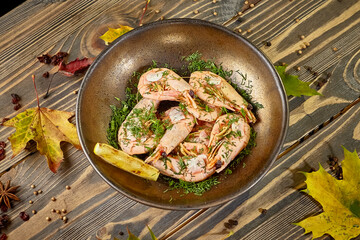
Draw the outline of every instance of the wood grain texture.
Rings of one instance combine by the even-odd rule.
[[[0,162],[0,172],[13,168],[1,177],[1,181],[11,178],[14,184],[22,185],[18,193],[22,201],[14,203],[14,208],[8,212],[12,222],[6,230],[10,239],[23,238],[25,232],[28,239],[126,239],[126,226],[134,233],[145,239],[149,238],[146,225],[150,226],[156,235],[163,239],[221,239],[234,232],[230,239],[310,239],[311,235],[302,236],[303,229],[290,224],[322,210],[320,206],[298,190],[303,186],[304,178],[296,171],[317,168],[317,162],[321,162],[325,167],[328,154],[342,158],[341,144],[352,150],[360,145],[359,104],[355,105],[343,114],[338,113],[360,97],[360,2],[356,0],[339,1],[311,0],[248,1],[256,5],[252,9],[242,1],[230,0],[164,1],[152,0],[142,22],[144,23],[171,18],[199,18],[223,25],[247,38],[265,53],[273,63],[286,62],[290,73],[300,75],[300,79],[311,83],[313,88],[326,79],[320,91],[324,96],[289,98],[290,110],[290,126],[283,150],[296,143],[302,142],[278,160],[270,172],[250,191],[231,202],[218,207],[194,211],[173,211],[151,208],[128,199],[109,187],[94,171],[87,161],[84,154],[67,144],[63,145],[65,160],[56,176],[48,170],[45,159],[31,146],[30,152],[26,151],[11,159],[11,146],[6,146],[7,158]],[[59,51],[70,52],[69,60],[85,57],[95,57],[106,47],[99,37],[110,27],[115,27],[119,24],[137,27],[146,1],[116,0],[52,1],[29,0],[0,19],[0,117],[14,117],[17,113],[12,108],[10,93],[18,93],[21,97],[22,110],[36,106],[36,99],[30,76],[35,73],[42,106],[67,111],[75,111],[76,91],[81,84],[82,76],[69,78],[58,74],[54,77],[49,98],[42,100],[50,80],[41,77],[44,72],[55,73],[58,68],[38,63],[35,57],[45,53],[54,54]],[[66,208],[69,221],[65,225],[50,208]],[[6,139],[14,130],[10,128],[0,127],[0,141]],[[23,222],[18,216],[20,210],[31,214],[30,222]],[[300,56],[295,52],[305,40],[312,45],[304,50]],[[340,116],[314,134],[314,130],[337,114]],[[238,221],[238,225],[229,229],[223,225],[231,219]],[[30,184],[34,184],[44,193],[34,196]],[[306,70],[304,66],[310,66],[318,77]],[[258,208],[268,209],[264,216],[259,213]],[[299,72],[294,70],[295,65],[302,67]],[[265,46],[264,41],[270,41],[272,46]],[[45,220],[46,216],[52,217],[51,223]],[[34,209],[38,210],[36,216],[30,213]],[[51,196],[58,198],[55,202],[50,201]],[[65,185],[70,185],[72,190],[66,190]],[[33,205],[28,204],[29,199],[34,201]],[[299,35],[304,35],[305,39],[300,39]],[[237,15],[240,10],[243,14]]]

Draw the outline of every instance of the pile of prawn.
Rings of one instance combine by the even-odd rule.
[[[159,169],[162,174],[189,182],[203,181],[216,172],[220,172],[248,145],[251,129],[249,123],[255,123],[256,119],[251,110],[252,106],[223,78],[209,71],[197,71],[192,73],[188,82],[172,70],[165,68],[154,68],[142,75],[139,80],[138,91],[143,97],[132,110],[120,127],[118,134],[118,141],[122,150],[130,155],[151,153],[145,160],[145,162]],[[168,123],[165,132],[160,136],[148,127],[158,120]],[[157,111],[160,101],[178,101],[180,106],[172,107],[160,115]],[[221,108],[231,109],[231,113],[222,114]],[[148,116],[157,116],[155,120]]]

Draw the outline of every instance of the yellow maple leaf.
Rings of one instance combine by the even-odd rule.
[[[128,32],[132,30],[133,28],[128,26],[120,25],[120,28],[115,28],[117,29],[111,28],[109,28],[109,29],[106,33],[99,37],[105,42],[106,46],[107,45],[112,42],[119,37]]]
[[[350,152],[344,148],[344,159],[342,162],[343,176],[343,180],[337,180],[324,170],[321,164],[318,171],[310,173],[305,173],[307,188],[303,191],[310,195],[323,206],[323,212],[315,216],[310,217],[300,222],[295,224],[305,229],[305,234],[311,232],[312,232],[314,239],[328,233],[330,235],[337,240],[345,240],[353,238],[360,234],[360,159],[355,150],[353,153]]]
[[[35,107],[26,110],[3,124],[4,126],[15,127],[16,129],[15,133],[10,136],[9,139],[11,143],[13,154],[13,158],[25,148],[27,143],[31,140],[37,141],[37,148],[41,154],[46,156],[49,167],[51,171],[56,172],[63,158],[63,153],[60,147],[60,142],[65,141],[73,144],[76,148],[81,149],[75,125],[74,125],[67,120],[75,114],[73,113],[63,111],[53,110],[46,108]]]

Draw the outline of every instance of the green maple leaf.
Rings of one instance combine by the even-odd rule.
[[[9,138],[13,152],[13,157],[22,151],[30,140],[33,140],[37,142],[37,148],[41,154],[46,156],[50,170],[56,172],[63,158],[63,153],[60,147],[60,142],[65,141],[73,144],[76,148],[81,149],[75,125],[74,125],[67,120],[75,114],[73,113],[49,109],[47,108],[34,107],[26,110],[3,124],[4,126],[15,127],[16,131]]]
[[[360,176],[359,172],[360,168],[360,159],[355,150],[353,153],[350,152],[344,148],[344,159],[342,162],[343,176],[343,180],[337,180],[324,170],[321,165],[318,171],[310,173],[305,173],[306,179],[307,189],[303,190],[310,195],[323,206],[323,212],[315,216],[310,217],[300,222],[295,224],[305,229],[305,234],[311,232],[312,232],[314,239],[328,233],[337,240],[345,240],[353,238],[360,234]]]
[[[317,95],[322,95],[322,94],[311,88],[309,86],[310,83],[304,82],[298,79],[298,76],[291,75],[286,73],[285,70],[287,66],[287,65],[283,66],[275,66],[275,68],[281,78],[287,95],[290,96],[300,97],[302,95],[310,96]]]

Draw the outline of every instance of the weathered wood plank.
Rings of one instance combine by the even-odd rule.
[[[0,172],[23,160],[14,171],[3,176],[2,180],[9,176],[22,186],[19,192],[22,202],[14,204],[14,209],[9,212],[13,222],[7,230],[12,238],[17,239],[25,232],[34,239],[83,239],[87,237],[120,237],[119,232],[125,232],[126,225],[141,238],[147,234],[146,223],[150,226],[158,236],[163,237],[190,239],[194,236],[204,236],[214,240],[224,236],[231,230],[223,228],[224,222],[237,217],[242,220],[234,230],[234,239],[270,236],[287,239],[301,238],[302,230],[287,224],[319,209],[317,205],[290,187],[304,179],[293,177],[287,168],[296,163],[305,170],[309,169],[300,159],[302,151],[311,149],[310,141],[315,141],[321,150],[316,157],[326,152],[327,140],[321,144],[319,134],[340,132],[340,127],[354,128],[353,143],[346,139],[347,147],[353,147],[360,139],[359,127],[344,121],[346,115],[355,122],[358,111],[354,109],[326,128],[282,158],[262,182],[247,194],[221,207],[200,211],[178,212],[150,208],[132,201],[110,189],[93,171],[82,153],[65,144],[66,159],[56,177],[48,170],[44,158],[37,153],[30,155],[25,152],[13,159],[7,158],[0,163]],[[342,1],[274,1],[262,0],[253,8],[246,10],[239,21],[232,17],[243,7],[243,1],[198,1],[152,1],[144,18],[144,23],[159,20],[162,15],[166,18],[185,17],[205,19],[220,24],[226,22],[226,26],[236,31],[241,28],[242,34],[259,47],[275,62],[282,61],[289,63],[289,67],[301,66],[300,78],[315,84],[320,81],[320,76],[315,78],[302,67],[311,65],[317,72],[332,72],[332,76],[322,88],[323,97],[301,98],[290,98],[291,120],[286,146],[290,145],[338,112],[359,96],[359,4],[356,0]],[[31,74],[37,75],[39,91],[43,96],[49,81],[40,77],[44,71],[56,72],[55,68],[36,63],[35,57],[47,52],[54,54],[59,50],[71,52],[69,59],[95,56],[105,47],[98,37],[110,26],[121,24],[137,26],[145,1],[50,1],[29,1],[0,19],[0,43],[0,103],[10,102],[10,92],[18,93],[22,98],[23,109],[37,105],[32,89]],[[52,97],[42,101],[42,106],[74,112],[76,96],[73,92],[78,89],[82,77],[70,78],[56,75],[51,89]],[[50,216],[51,207],[67,207],[69,222],[64,225],[60,220],[46,222],[45,217]],[[304,34],[311,45],[300,57],[293,53],[302,42],[298,39],[298,34]],[[30,211],[36,207],[38,214],[25,223],[16,216],[21,210]],[[16,114],[9,103],[0,108],[0,117],[12,117]],[[34,183],[45,192],[35,197],[27,186]],[[330,141],[335,153],[341,155],[338,142],[334,136]],[[5,140],[13,130],[9,128],[0,128],[0,134]],[[267,208],[268,212],[264,217],[259,216],[258,207]],[[265,47],[262,41],[271,41],[272,47]],[[72,185],[71,192],[65,190],[64,185]],[[59,201],[50,202],[51,196],[56,196]],[[336,53],[332,52],[333,45],[339,49]],[[9,157],[11,153],[9,144],[6,149]],[[180,230],[173,235],[172,231],[180,226]],[[31,199],[35,201],[33,205],[26,204]],[[302,20],[298,23],[294,22],[295,17]],[[249,28],[253,31],[249,34],[244,32]],[[350,134],[346,129],[340,133]],[[267,200],[257,202],[258,198]],[[31,16],[28,20],[23,16]]]

